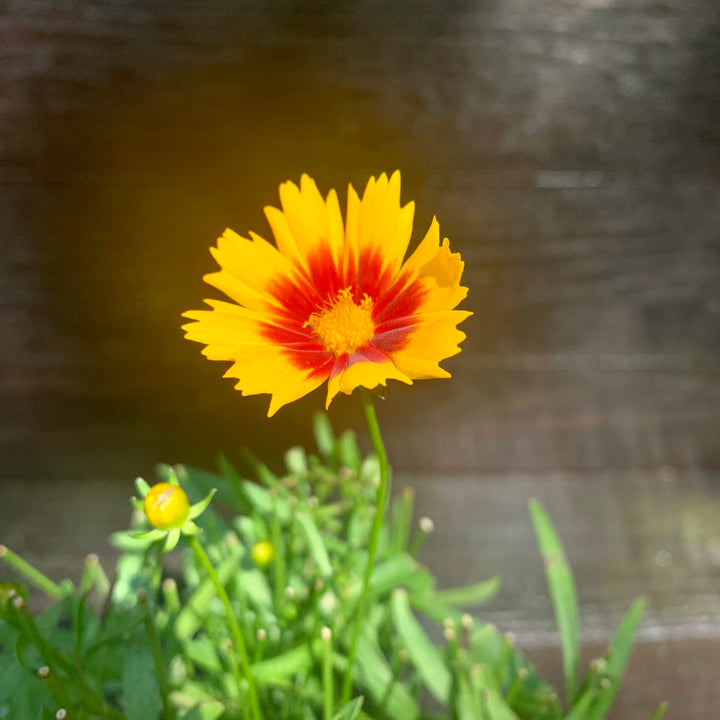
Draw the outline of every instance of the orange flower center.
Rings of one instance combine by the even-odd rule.
[[[329,306],[318,313],[313,313],[304,325],[310,327],[317,337],[327,350],[337,356],[355,352],[360,347],[370,341],[375,333],[375,326],[372,318],[373,300],[366,294],[358,306],[355,302],[350,288],[342,289]]]

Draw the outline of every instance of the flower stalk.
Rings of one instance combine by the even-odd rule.
[[[379,462],[380,478],[376,496],[376,510],[371,529],[368,550],[368,559],[365,571],[361,595],[355,612],[348,658],[348,664],[344,678],[342,693],[342,706],[350,701],[352,690],[352,671],[354,665],[360,628],[367,604],[369,594],[371,577],[381,529],[384,520],[390,483],[390,470],[387,455],[382,438],[373,402],[369,392],[363,388],[361,394],[363,409],[368,430],[373,446]]]
[[[262,714],[260,709],[255,681],[251,671],[246,645],[240,628],[229,600],[227,593],[206,553],[193,534],[189,539],[189,543],[196,557],[207,573],[224,607],[230,628],[234,651],[239,655],[242,674],[248,687],[248,695],[251,713],[254,720],[262,720]],[[242,696],[242,678],[236,669],[236,678],[239,690]]]

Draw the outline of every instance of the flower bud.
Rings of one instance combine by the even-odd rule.
[[[168,483],[158,483],[150,488],[144,500],[144,511],[151,524],[159,530],[168,530],[181,528],[188,518],[190,510],[189,500],[185,492],[178,486]]]
[[[260,541],[253,546],[251,553],[253,561],[259,568],[266,568],[273,561],[275,554],[275,550],[273,544],[268,541]]]

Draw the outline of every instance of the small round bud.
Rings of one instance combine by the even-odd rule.
[[[67,712],[63,707],[56,712],[55,716],[56,720],[66,720],[67,716]]]
[[[145,514],[152,525],[158,529],[163,530],[179,529],[183,526],[188,518],[190,507],[187,495],[181,488],[170,483],[158,483],[150,488],[145,498],[144,505]]]
[[[442,624],[443,628],[448,629],[455,629],[455,622],[452,618],[446,617],[442,622]]]
[[[470,630],[474,624],[474,620],[471,615],[467,614],[463,614],[461,619],[461,623],[462,627],[466,630]]]
[[[509,632],[505,633],[504,638],[505,642],[509,645],[514,645],[516,638],[515,634],[512,632]]]
[[[258,642],[262,642],[266,640],[267,636],[267,631],[263,628],[259,628],[256,632],[256,639]]]
[[[48,666],[41,666],[37,671],[37,675],[42,679],[47,679],[50,675],[50,670]]]
[[[528,676],[528,671],[525,667],[521,668],[517,671],[517,677],[522,681],[524,681]]]
[[[409,660],[409,654],[407,650],[408,649],[402,648],[398,651],[398,660],[403,664],[408,662]]]
[[[266,568],[272,562],[275,556],[275,550],[273,544],[268,541],[260,541],[253,546],[251,553],[253,561],[259,568]]]
[[[330,628],[326,626],[323,626],[321,630],[321,639],[325,642],[330,642],[332,637],[332,632]]]
[[[443,634],[446,641],[450,642],[454,642],[456,639],[456,632],[454,627],[446,626],[444,629]]]
[[[289,600],[294,599],[296,594],[295,589],[291,586],[287,586],[284,590],[284,594],[285,598]]]
[[[99,564],[99,556],[95,553],[91,553],[86,556],[85,561],[85,565],[89,567],[95,566]]]
[[[14,597],[13,596],[12,602],[13,606],[17,609],[20,610],[24,608],[25,606],[25,601],[23,597],[18,595]]]
[[[7,553],[7,548],[5,545],[1,544],[0,545],[0,558],[3,558]]]
[[[173,578],[169,577],[162,580],[162,588],[164,591],[171,592],[177,590],[177,583]]]
[[[424,533],[428,535],[434,531],[435,527],[434,523],[430,517],[424,516],[419,519],[418,523],[420,530]]]

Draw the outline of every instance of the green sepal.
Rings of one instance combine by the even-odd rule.
[[[146,540],[153,541],[158,540],[162,538],[166,535],[167,531],[162,530],[155,528],[146,532],[138,533],[132,533],[130,537],[137,540]]]
[[[177,532],[187,536],[193,536],[200,532],[201,528],[191,520],[189,518],[184,524]]]
[[[213,488],[202,500],[192,505],[189,510],[188,520],[192,520],[199,516],[209,505],[218,489]]]
[[[177,545],[181,535],[181,529],[173,529],[168,531],[166,541],[163,550],[164,553],[168,553],[172,551]]]
[[[135,481],[135,486],[137,491],[143,499],[150,490],[150,485],[141,477],[137,477]]]

